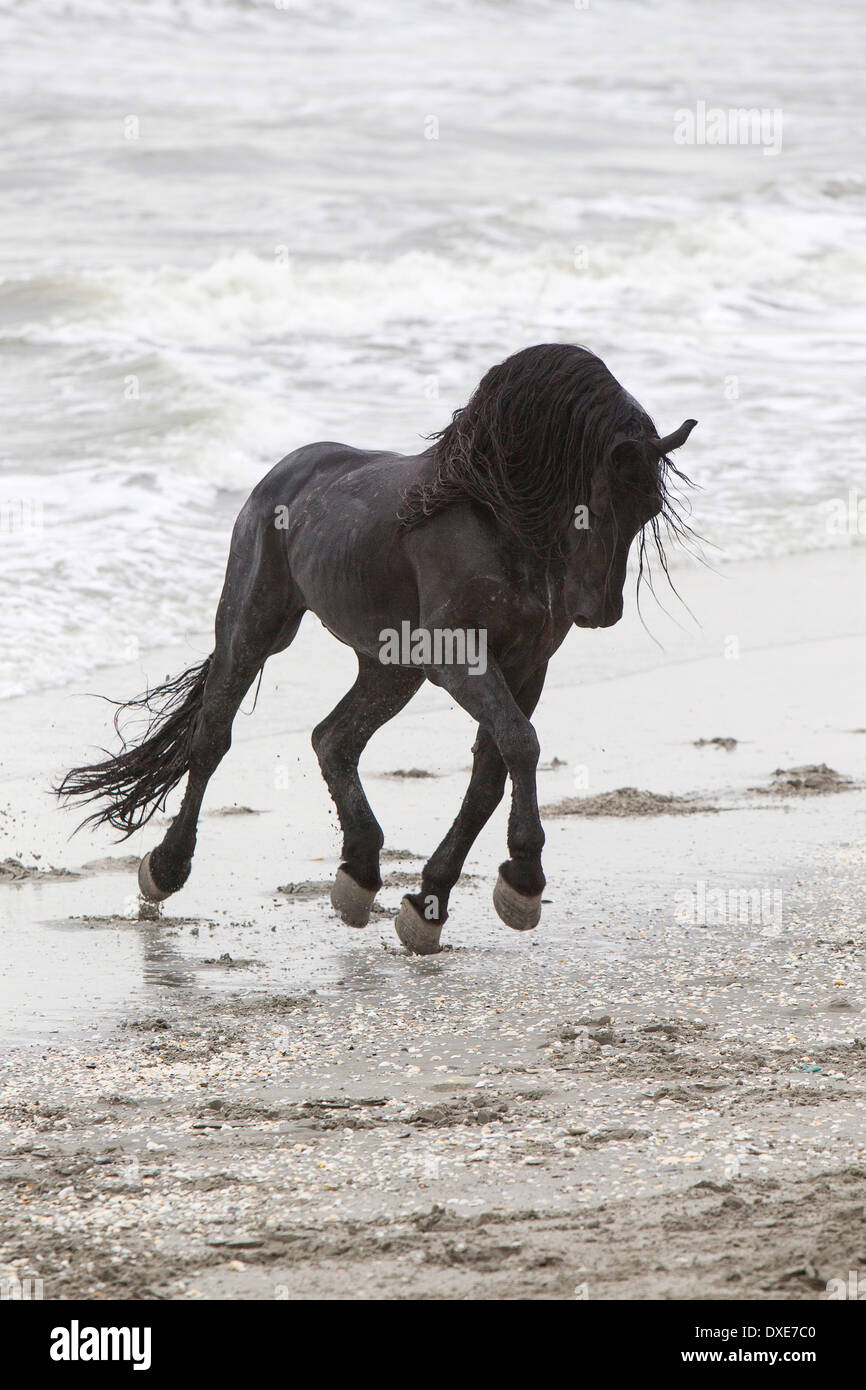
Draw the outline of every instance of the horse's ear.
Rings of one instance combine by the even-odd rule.
[[[650,436],[649,442],[657,451],[660,457],[666,455],[684,444],[697,423],[695,419],[688,419],[674,432],[668,436],[661,438]]]
[[[645,463],[645,442],[633,436],[619,435],[606,453],[602,455],[595,467],[592,476],[589,505],[592,512],[597,515],[602,515],[610,504],[612,493],[619,475],[631,465],[639,467]]]

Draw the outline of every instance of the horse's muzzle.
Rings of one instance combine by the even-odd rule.
[[[591,629],[606,628],[613,626],[621,619],[623,612],[623,605],[620,601],[618,605],[610,607],[603,611],[590,614],[579,612],[573,616],[573,621],[576,627]]]

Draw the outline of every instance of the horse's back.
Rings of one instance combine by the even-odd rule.
[[[371,474],[389,474],[401,490],[406,486],[408,457],[393,452],[378,450],[366,450],[335,441],[321,441],[300,447],[281,459],[255,487],[249,499],[250,503],[283,504],[287,506],[307,492],[330,488],[344,480],[349,487],[362,480],[366,483],[372,481]]]

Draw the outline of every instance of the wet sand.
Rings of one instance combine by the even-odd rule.
[[[680,586],[704,628],[680,630],[646,609],[665,650],[655,649],[632,614],[610,633],[575,633],[555,660],[535,723],[542,741],[541,802],[565,812],[546,816],[547,903],[537,932],[513,934],[495,917],[490,898],[506,830],[503,808],[474,847],[436,958],[408,958],[390,925],[401,896],[453,818],[468,776],[471,721],[430,688],[372,742],[361,768],[388,845],[379,910],[363,932],[343,926],[330,911],[326,890],[340,857],[335,818],[309,746],[309,730],[352,682],[353,660],[309,618],[293,648],[269,665],[254,716],[236,720],[234,746],[210,788],[191,880],[155,920],[139,920],[133,863],[162,833],[156,823],[123,845],[72,828],[45,792],[54,775],[110,736],[107,707],[64,691],[6,703],[0,790],[0,1009],[4,1042],[0,1099],[0,1274],[42,1277],[46,1297],[277,1298],[824,1298],[829,1281],[866,1268],[866,988],[863,947],[866,924],[866,629],[862,548],[722,572],[688,571]],[[206,635],[179,652],[160,652],[89,682],[87,689],[128,696],[208,651]]]

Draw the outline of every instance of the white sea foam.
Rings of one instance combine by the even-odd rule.
[[[654,313],[674,313],[679,324],[697,313],[712,319],[727,315],[726,327],[746,326],[759,304],[774,309],[842,311],[866,284],[866,245],[857,241],[860,217],[811,213],[798,216],[781,206],[643,225],[630,236],[574,244],[550,241],[532,252],[500,251],[468,246],[462,255],[445,256],[432,251],[411,251],[384,261],[375,257],[317,261],[307,256],[285,261],[241,249],[200,269],[104,270],[64,278],[55,271],[26,277],[33,299],[53,291],[69,301],[68,313],[23,324],[16,330],[22,341],[121,348],[127,344],[220,349],[231,353],[251,343],[287,342],[304,333],[319,338],[364,337],[377,330],[422,324],[427,328],[525,315],[558,316],[567,322],[596,307],[630,309],[635,322],[651,323]],[[18,283],[7,277],[0,293],[14,295]]]

